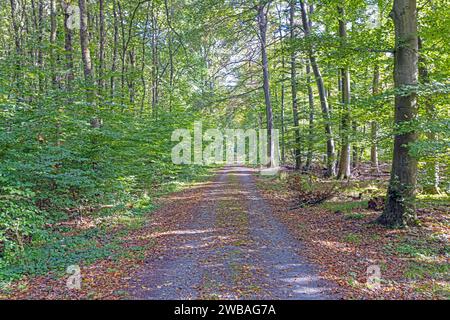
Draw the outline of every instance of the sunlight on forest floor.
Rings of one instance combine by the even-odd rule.
[[[421,226],[400,230],[388,229],[373,223],[381,213],[368,208],[368,200],[372,197],[385,195],[386,183],[374,180],[351,180],[331,199],[319,205],[300,209],[290,210],[292,201],[296,193],[289,189],[288,183],[290,174],[281,178],[259,178],[258,187],[279,216],[306,245],[305,254],[313,261],[319,264],[324,268],[322,276],[340,284],[343,294],[350,299],[450,299],[450,270],[448,241],[450,236],[449,212],[450,196],[444,194],[438,195],[417,195],[418,216]],[[370,290],[366,284],[366,271],[369,265],[379,265],[381,269],[381,290]],[[327,181],[332,184],[337,182]]]

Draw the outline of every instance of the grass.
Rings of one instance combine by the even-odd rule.
[[[423,238],[419,239],[413,238],[414,239],[406,238],[401,240],[393,249],[389,248],[391,253],[395,251],[394,253],[414,258],[421,257],[434,257],[443,254],[449,255],[450,251],[450,247],[447,245],[443,245],[437,240],[430,237],[425,239]]]
[[[48,231],[45,241],[33,242],[24,247],[23,251],[7,260],[0,260],[0,292],[8,293],[8,289],[13,282],[23,279],[50,274],[56,277],[65,276],[66,268],[71,265],[89,265],[106,258],[118,261],[122,258],[134,257],[140,259],[144,259],[146,250],[155,243],[150,243],[146,245],[129,247],[124,245],[123,237],[127,236],[131,231],[141,229],[151,216],[152,211],[157,208],[154,203],[154,199],[158,196],[162,196],[185,188],[205,180],[213,173],[210,169],[201,171],[197,175],[183,177],[183,180],[173,182],[159,189],[153,194],[136,197],[132,207],[121,205],[93,213],[83,218],[94,221],[87,229],[79,229],[75,223],[69,226],[56,224]]]
[[[444,194],[436,195],[429,195],[421,194],[417,195],[416,202],[417,208],[421,209],[425,209],[442,206],[443,207],[448,207],[450,203],[450,195],[443,193]]]
[[[362,242],[362,237],[360,235],[352,233],[349,233],[344,236],[343,240],[348,243],[359,244]]]
[[[333,212],[337,213],[339,212],[344,213],[348,213],[348,214],[355,210],[357,210],[366,209],[368,205],[368,201],[353,201],[349,202],[326,202],[322,204],[321,203],[321,207]]]
[[[345,219],[352,220],[361,220],[365,218],[366,216],[365,214],[361,213],[350,213],[345,215]]]
[[[404,276],[409,279],[420,280],[426,278],[437,280],[441,279],[442,280],[449,280],[450,268],[450,264],[446,263],[423,263],[411,262],[407,268],[404,273]]]

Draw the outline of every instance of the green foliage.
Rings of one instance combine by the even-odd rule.
[[[338,212],[347,214],[352,213],[352,211],[359,209],[367,209],[368,203],[367,201],[352,201],[348,202],[327,202],[321,205],[323,207],[329,210],[334,212]]]

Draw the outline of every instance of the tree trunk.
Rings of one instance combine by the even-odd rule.
[[[440,194],[440,183],[439,162],[434,158],[426,164],[427,181],[425,184],[424,191],[430,194]],[[419,57],[419,79],[421,84],[426,84],[430,82],[429,77],[426,58],[424,54],[420,52]],[[424,103],[427,121],[431,123],[436,122],[436,109],[430,96],[427,96],[422,99],[424,99]],[[428,130],[426,135],[429,142],[432,144],[436,141],[437,138],[436,133],[431,130]],[[419,48],[421,52],[423,43],[421,37],[418,40]]]
[[[114,99],[116,87],[115,82],[115,77],[114,73],[116,72],[117,68],[118,47],[119,45],[119,25],[116,0],[113,0],[113,11],[114,23],[113,21],[114,35],[113,55],[112,59],[111,72],[112,74],[110,80],[111,99]]]
[[[173,111],[172,110],[173,91],[174,77],[174,72],[173,49],[173,45],[172,24],[171,25],[173,9],[169,9],[168,0],[164,0],[164,1],[166,16],[167,23],[169,27],[168,34],[168,42],[169,64],[169,112]]]
[[[387,194],[387,202],[383,213],[378,220],[381,224],[399,227],[415,223],[417,219],[415,209],[415,195],[417,179],[417,161],[409,152],[409,145],[417,141],[417,134],[412,127],[406,133],[405,126],[411,126],[417,117],[416,92],[411,91],[407,94],[395,95],[395,123],[397,127],[401,127],[402,131],[394,135],[394,153],[391,174],[391,178]],[[399,90],[408,86],[416,86],[418,82],[418,45],[416,0],[394,0],[393,9],[391,15],[394,21],[396,38],[394,72],[395,89]]]
[[[295,164],[295,170],[301,170],[301,157],[300,146],[301,142],[299,124],[298,108],[297,91],[296,61],[296,52],[291,47],[291,86],[292,106],[293,114],[294,130],[295,144],[294,148]],[[295,39],[294,21],[295,15],[295,0],[291,0],[290,5],[290,36],[291,44]]]
[[[152,50],[152,112],[154,117],[157,118],[158,116],[158,56],[157,31],[158,33],[157,17],[155,11],[155,6],[153,2],[152,3],[151,13],[152,17],[152,40],[151,44]]]
[[[93,72],[91,56],[89,45],[88,20],[87,11],[86,0],[79,0],[80,18],[80,42],[84,71],[85,83],[88,100],[89,102],[93,102],[93,92],[92,88]]]
[[[378,124],[375,120],[371,122],[371,163],[372,169],[373,171],[378,173],[380,172],[379,168],[378,151],[377,141],[378,137]],[[375,96],[379,94],[379,87],[380,75],[379,68],[378,64],[376,64],[374,70],[373,86],[372,90],[373,92],[373,96]]]
[[[142,42],[142,54],[141,69],[141,73],[142,93],[142,97],[141,102],[140,113],[142,114],[144,110],[147,91],[146,79],[145,74],[145,60],[147,43],[148,27],[150,19],[150,4],[148,4],[146,18],[144,29],[144,32]]]
[[[265,5],[258,5],[257,9],[258,11],[258,17],[259,35],[261,51],[261,55],[263,76],[263,85],[265,101],[266,109],[266,115],[268,138],[268,152],[269,160],[268,167],[272,167],[274,163],[274,148],[272,136],[273,124],[273,117],[270,92],[269,75],[268,60],[266,48],[267,44],[266,42],[267,26],[267,11]]]
[[[15,64],[15,71],[12,76],[13,80],[15,94],[18,98],[20,95],[20,90],[21,84],[20,86],[21,70],[21,57],[20,59],[21,54],[20,31],[18,22],[16,20],[17,7],[16,6],[15,0],[10,0],[11,10],[11,21],[13,29],[13,33],[15,46],[15,54],[14,58]]]
[[[43,94],[44,88],[44,84],[45,78],[44,78],[43,51],[42,49],[43,45],[44,23],[44,5],[43,0],[39,0],[38,7],[38,43],[37,64],[40,72],[39,73],[38,79],[39,83],[39,92]]]
[[[125,103],[125,76],[126,72],[125,68],[126,68],[125,64],[126,56],[126,50],[127,44],[126,46],[125,27],[124,16],[120,1],[117,1],[117,6],[120,25],[121,35],[122,44],[121,57],[121,104],[122,108],[124,107]]]
[[[313,48],[309,46],[308,53],[312,68],[316,81],[320,99],[322,114],[324,120],[325,126],[325,131],[327,138],[327,176],[332,177],[336,175],[336,155],[332,129],[331,122],[331,116],[328,104],[328,101],[323,79],[317,62]],[[309,37],[311,32],[311,25],[306,10],[305,1],[300,1],[300,5],[302,17],[302,21],[304,32],[306,37]]]
[[[281,67],[282,73],[281,71],[282,76],[281,87],[281,108],[280,112],[281,122],[281,164],[285,164],[286,157],[285,146],[285,83],[284,79],[285,63],[284,46],[282,30],[282,22],[281,13],[278,7],[277,8],[278,15],[279,21],[279,40],[281,44],[282,53],[281,56]]]
[[[358,145],[358,141],[356,139],[353,143],[352,150],[352,164],[351,162],[352,167],[356,169],[359,165],[359,155],[360,149]],[[354,121],[352,121],[352,133],[354,137],[356,137],[358,133],[358,124],[356,120]]]
[[[129,50],[129,54],[130,68],[129,74],[130,74],[128,82],[129,89],[130,103],[133,104],[134,104],[135,100],[135,96],[134,77],[136,65],[136,60],[135,53],[134,49],[131,50]]]
[[[100,22],[99,31],[99,53],[98,82],[98,87],[100,94],[102,94],[104,90],[105,85],[104,76],[105,45],[106,41],[105,23],[104,6],[104,0],[99,0],[99,24]]]
[[[339,169],[337,177],[339,179],[347,179],[351,177],[350,154],[349,129],[350,125],[350,101],[351,97],[350,90],[350,73],[347,65],[340,70],[341,77],[342,103],[343,108],[342,119],[342,130],[341,132],[342,136]],[[343,7],[338,7],[339,21],[339,33],[341,40],[341,46],[344,47],[347,35],[345,16],[345,12]]]
[[[311,74],[310,65],[308,61],[306,64],[306,77],[308,94],[309,110],[309,117],[308,148],[306,164],[306,169],[309,170],[311,169],[313,156],[314,128],[314,118],[315,114],[313,90],[311,84]]]
[[[66,85],[68,90],[71,91],[72,87],[72,81],[74,80],[73,48],[73,36],[72,29],[68,26],[70,16],[69,9],[69,3],[65,0],[61,0],[61,7],[63,8],[64,16],[64,21],[65,43],[65,56],[67,73],[66,78]]]
[[[52,80],[52,85],[55,86],[57,85],[57,79],[55,70],[56,62],[55,50],[54,49],[56,43],[57,35],[57,13],[55,1],[57,0],[50,0],[50,39],[49,37],[51,49],[50,50],[50,63],[51,67],[50,67],[52,75],[51,76]]]

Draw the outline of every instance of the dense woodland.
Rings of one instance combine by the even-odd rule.
[[[386,203],[378,221],[384,225],[398,227],[416,224],[415,194],[444,196],[450,189],[449,33],[449,3],[445,0],[297,0],[286,1],[190,0],[0,0],[0,278],[13,279],[48,267],[30,266],[40,247],[63,240],[54,227],[59,222],[79,218],[100,210],[126,216],[140,215],[150,210],[160,191],[193,180],[205,173],[206,167],[174,165],[171,160],[171,132],[177,128],[192,128],[194,121],[203,121],[203,127],[280,129],[281,163],[288,169],[330,180],[356,180],[364,167],[376,179],[391,171]]]

